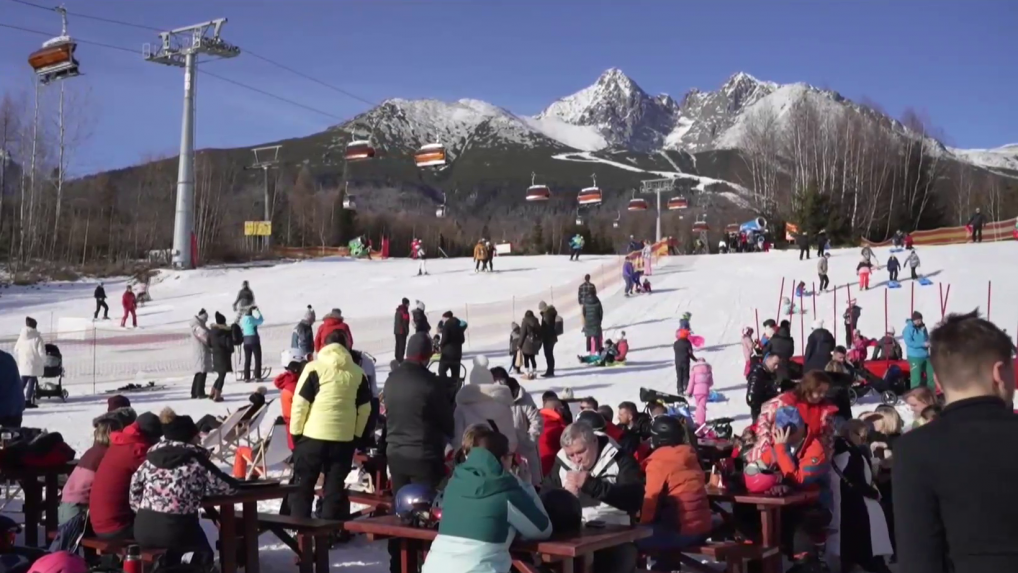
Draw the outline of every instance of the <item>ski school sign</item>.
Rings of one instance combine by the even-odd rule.
[[[915,246],[943,245],[967,243],[971,236],[970,230],[965,226],[958,226],[922,231],[914,231],[911,235]],[[1006,220],[990,223],[983,227],[983,241],[1001,241],[1018,239],[1018,217]],[[861,244],[873,247],[888,247],[893,244],[890,239],[880,242],[874,242],[863,239]]]

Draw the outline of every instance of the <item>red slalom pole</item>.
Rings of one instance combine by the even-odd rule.
[[[987,320],[989,321],[991,316],[990,311],[991,311],[992,289],[992,281],[988,281],[987,305]]]
[[[779,296],[778,307],[776,313],[776,319],[779,323],[781,319],[780,316],[780,311],[781,299],[783,295],[783,291],[785,282],[784,276],[782,279],[781,286],[779,290]]]
[[[885,325],[885,335],[888,331],[888,289],[885,288],[884,293],[884,301],[885,321],[884,319]]]
[[[754,311],[755,317],[755,321],[757,338],[759,339],[761,333],[760,329],[759,312],[755,307]]]
[[[800,299],[800,353],[804,355],[804,346],[805,342],[804,329],[804,314],[802,304],[802,296],[800,291],[799,301]]]

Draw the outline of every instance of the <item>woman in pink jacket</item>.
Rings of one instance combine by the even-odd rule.
[[[705,359],[699,358],[690,373],[690,380],[689,384],[688,395],[693,397],[696,402],[696,407],[694,417],[694,421],[697,428],[703,425],[706,421],[706,410],[708,401],[713,383],[712,369]]]

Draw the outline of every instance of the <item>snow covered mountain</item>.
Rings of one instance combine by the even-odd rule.
[[[989,168],[994,169],[1005,169],[1018,172],[1018,143],[1014,143],[991,149],[961,149],[949,148],[949,151],[962,160]]]

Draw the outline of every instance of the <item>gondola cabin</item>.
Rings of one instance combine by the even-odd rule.
[[[602,201],[602,191],[596,187],[589,187],[581,190],[578,196],[578,203],[581,205],[599,205]]]
[[[345,155],[345,161],[361,161],[371,159],[375,157],[376,151],[369,141],[365,140],[353,140],[346,146]]]
[[[28,62],[42,83],[48,83],[55,80],[79,75],[79,62],[73,57],[76,49],[76,43],[68,36],[61,36],[47,41],[43,44],[42,48],[32,53],[28,58]]]
[[[667,206],[669,210],[682,210],[688,208],[688,200],[684,197],[673,197],[668,200]]]
[[[353,195],[349,195],[344,198],[342,206],[344,210],[356,211],[356,201]]]
[[[551,191],[546,185],[533,185],[528,188],[526,196],[526,201],[531,202],[541,202],[550,200]]]
[[[446,151],[443,145],[439,143],[423,145],[415,155],[415,160],[417,167],[421,168],[426,167],[435,167],[444,166],[447,160]]]
[[[694,222],[692,228],[693,232],[708,232],[710,228],[706,221],[699,220]]]
[[[646,200],[641,198],[634,198],[629,201],[628,207],[628,211],[635,212],[648,211],[648,204]]]
[[[581,217],[577,216],[577,217],[575,220],[576,227],[577,226],[582,226],[583,224],[583,220]]]

